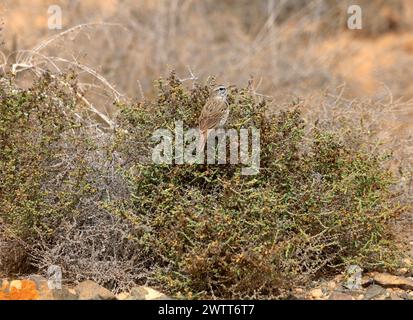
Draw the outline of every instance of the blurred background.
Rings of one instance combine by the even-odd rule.
[[[333,89],[345,83],[346,89],[344,94],[350,97],[387,95],[389,89],[395,97],[413,98],[413,68],[413,0],[357,0],[363,11],[363,30],[351,30],[347,29],[348,7],[355,1],[339,0],[202,0],[29,0],[0,0],[3,25],[2,37],[4,42],[2,49],[6,56],[17,50],[30,49],[49,37],[79,24],[101,22],[121,24],[121,26],[97,25],[87,27],[55,42],[44,50],[42,54],[73,59],[94,69],[101,74],[121,92],[133,97],[138,94],[138,80],[144,93],[150,95],[153,80],[175,69],[181,78],[191,77],[188,67],[200,80],[215,74],[218,82],[245,85],[250,76],[254,76],[260,92],[284,99],[290,99],[292,95],[306,96],[318,90]],[[62,8],[63,30],[48,30],[48,7],[55,4]]]

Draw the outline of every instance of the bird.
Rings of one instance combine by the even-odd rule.
[[[213,90],[212,94],[205,104],[203,108],[199,117],[200,145],[202,151],[207,140],[208,134],[208,130],[223,127],[227,120],[230,112],[229,105],[227,101],[227,96],[228,90],[226,86],[220,85]]]

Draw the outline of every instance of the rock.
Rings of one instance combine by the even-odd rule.
[[[118,293],[120,294],[116,295],[116,299],[119,300],[125,300],[129,297],[129,293],[125,292],[121,292],[123,293]]]
[[[413,267],[413,260],[410,258],[404,258],[402,261],[402,263],[405,265],[403,266],[409,267]]]
[[[76,295],[77,294],[75,289],[71,288],[66,289],[70,292],[68,293],[74,294],[72,295]]]
[[[349,294],[342,292],[334,291],[336,292],[331,293],[328,299],[329,300],[354,300],[353,296]]]
[[[407,300],[413,300],[413,295],[410,294],[406,292],[401,292],[399,295],[402,299]]]
[[[7,297],[9,293],[9,284],[8,280],[4,279],[0,279],[0,301],[2,300],[6,300]]]
[[[5,289],[9,287],[9,281],[6,279],[0,279],[0,291],[7,290]]]
[[[286,298],[289,300],[294,300],[305,299],[305,295],[306,293],[304,289],[299,287],[297,288],[293,288],[290,293],[289,295],[290,296]]]
[[[331,291],[335,290],[337,287],[337,283],[334,281],[332,280],[327,283],[327,288]]]
[[[74,289],[63,285],[61,289],[50,289],[47,279],[39,275],[32,275],[24,280],[14,280],[10,282],[5,279],[0,279],[0,300],[88,300],[171,300],[171,298],[158,291],[146,286],[134,287],[130,293],[122,292],[116,296],[110,291],[96,283],[89,280],[79,283]]]
[[[397,287],[410,290],[413,290],[413,280],[404,277],[391,275],[386,273],[378,273],[373,276],[374,281],[380,285],[384,287]]]
[[[341,283],[344,279],[344,275],[342,274],[338,274],[338,275],[334,277],[334,281],[337,283]]]
[[[39,299],[42,300],[53,300],[53,294],[51,290],[49,288],[47,284],[47,279],[39,275],[29,275],[28,279],[34,282],[37,290],[39,293]]]
[[[304,289],[302,288],[296,288],[295,287],[294,292],[298,294],[303,294],[304,293]]]
[[[40,300],[78,300],[79,296],[75,289],[67,288],[69,287],[64,286],[63,285],[61,289],[51,289],[50,290],[48,286],[43,286],[41,290],[39,291],[40,293]]]
[[[310,292],[310,296],[314,299],[321,299],[324,295],[322,289],[318,288],[314,289],[313,288]]]
[[[401,276],[404,276],[408,274],[409,273],[409,269],[407,268],[400,268],[397,270],[397,274]]]
[[[77,300],[78,296],[75,290],[68,288],[64,286],[60,289],[50,289],[47,279],[39,275],[32,275],[27,278],[35,282],[37,289],[39,293],[39,300]]]
[[[37,290],[34,282],[30,280],[14,280],[10,282],[6,281],[2,281],[0,293],[0,300],[36,300],[39,298],[39,294]]]
[[[78,300],[79,298],[78,294],[77,293],[74,289],[70,289],[65,287],[62,287],[62,289],[52,289],[53,300]],[[111,299],[107,299],[105,300],[109,300]]]
[[[28,276],[28,280],[29,280],[33,281],[36,285],[37,289],[40,290],[40,288],[45,284],[43,283],[47,283],[47,279],[44,277],[40,275],[33,274],[33,275]]]
[[[158,291],[146,286],[138,286],[140,287],[135,287],[131,289],[130,293],[126,300],[170,300],[172,299]]]
[[[357,265],[351,265],[347,268],[346,273],[346,279],[344,283],[343,284],[344,287],[350,290],[357,290],[361,289],[362,277],[362,272],[363,270]]]
[[[21,290],[23,286],[23,282],[20,280],[14,280],[10,282],[9,289],[10,290],[14,289],[15,290]]]
[[[112,292],[96,283],[92,281],[88,280],[82,282],[75,287],[76,294],[77,294],[80,300],[115,300],[116,298],[114,294]]]
[[[400,297],[400,296],[395,293],[391,293],[390,296],[390,300],[404,300],[404,299]]]
[[[363,288],[367,287],[374,283],[373,277],[369,275],[366,275],[362,277],[361,284]]]
[[[364,300],[371,300],[380,296],[386,294],[386,290],[380,286],[376,285],[372,285],[368,287],[364,296]]]

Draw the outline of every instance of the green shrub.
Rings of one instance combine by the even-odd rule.
[[[118,126],[115,148],[124,162],[123,171],[128,180],[132,200],[128,209],[122,214],[138,226],[140,231],[137,241],[156,258],[157,269],[155,280],[164,290],[189,297],[243,298],[250,297],[271,297],[279,295],[282,289],[320,275],[343,269],[348,263],[356,263],[368,269],[390,268],[395,265],[397,251],[386,226],[388,221],[402,210],[394,201],[395,195],[391,190],[394,179],[385,166],[386,156],[373,153],[359,141],[357,146],[349,144],[340,131],[332,132],[317,124],[312,130],[303,122],[298,105],[293,105],[287,110],[269,114],[266,100],[258,99],[250,89],[232,89],[229,98],[231,111],[227,126],[238,129],[250,126],[259,127],[261,134],[261,169],[258,175],[249,176],[241,175],[241,165],[156,165],[149,162],[152,144],[149,139],[157,128],[174,128],[174,120],[182,120],[186,127],[196,127],[199,114],[209,94],[212,83],[197,85],[188,91],[173,75],[166,81],[158,81],[158,98],[131,105],[123,105],[117,120]]]
[[[19,89],[15,77],[8,75],[0,78],[0,270],[0,276],[11,276],[34,273],[46,274],[49,265],[57,265],[61,267],[65,283],[87,280],[93,280],[117,292],[129,289],[143,278],[148,276],[151,265],[147,262],[151,257],[142,251],[135,239],[136,227],[124,218],[114,216],[115,208],[112,213],[104,208],[108,199],[128,198],[128,193],[123,180],[115,173],[116,156],[107,148],[112,132],[105,132],[91,117],[87,107],[78,96],[76,74],[69,73],[61,75],[46,74],[36,79],[28,89]]]
[[[37,234],[47,238],[60,223],[63,217],[75,216],[80,197],[84,194],[92,191],[85,177],[89,170],[85,158],[85,150],[90,147],[87,138],[82,131],[82,122],[76,117],[75,107],[77,102],[73,93],[49,74],[36,81],[30,89],[18,89],[11,77],[1,77],[0,92],[0,213],[0,218],[8,227],[13,234],[23,239],[27,239]],[[72,75],[68,75],[64,80],[69,84],[75,81]]]

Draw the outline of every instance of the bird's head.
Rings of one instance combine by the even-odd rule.
[[[214,93],[217,98],[220,98],[225,100],[227,96],[227,87],[223,85],[220,85],[214,89]]]

